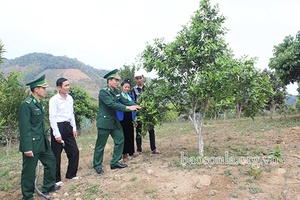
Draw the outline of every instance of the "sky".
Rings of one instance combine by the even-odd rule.
[[[0,39],[4,45],[5,52],[3,57],[11,59],[35,52],[51,54],[55,56],[65,56],[76,59],[95,68],[111,70],[127,65],[135,64],[137,56],[145,49],[147,42],[152,43],[154,38],[163,38],[168,42],[173,41],[180,30],[190,21],[191,17],[198,8],[200,0],[75,0],[53,0],[49,1],[37,0],[0,0]],[[224,25],[228,30],[225,38],[237,59],[244,55],[251,57],[257,57],[258,61],[255,66],[260,69],[267,68],[269,60],[273,55],[273,47],[283,42],[284,38],[289,35],[294,36],[300,29],[300,17],[298,13],[300,8],[300,0],[211,0],[212,5],[219,4],[220,14],[224,15],[227,19]],[[290,85],[287,90],[291,94],[297,94],[296,85]]]

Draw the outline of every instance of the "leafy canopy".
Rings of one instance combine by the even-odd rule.
[[[13,138],[17,138],[18,134],[18,110],[21,103],[28,95],[28,92],[26,92],[26,88],[18,82],[19,73],[13,71],[8,77],[4,77],[3,73],[0,74],[0,122],[1,126],[0,136],[0,140],[4,140],[7,145],[8,149],[6,150],[8,155],[10,144]]]
[[[299,82],[300,80],[300,32],[299,30],[295,37],[289,35],[284,38],[283,42],[274,47],[273,52],[273,57],[269,59],[271,60],[269,62],[269,66],[271,69],[275,69],[276,72],[283,82],[283,83],[287,85],[290,83]]]
[[[98,109],[98,107],[95,101],[92,100],[85,90],[79,87],[75,86],[72,86],[71,85],[69,94],[73,97],[74,101],[74,108],[76,124],[79,130],[80,130],[81,126],[81,122],[82,122],[84,118],[86,118],[92,121],[94,121],[96,117]]]

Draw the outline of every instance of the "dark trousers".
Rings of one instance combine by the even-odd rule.
[[[68,166],[66,174],[66,178],[70,179],[76,176],[78,168],[79,158],[79,152],[76,141],[73,135],[73,127],[67,122],[61,122],[57,124],[62,137],[62,139],[65,143],[64,146],[56,141],[53,135],[52,128],[51,131],[51,145],[54,155],[56,159],[56,182],[62,181],[61,180],[61,154],[63,149],[65,150],[68,160]]]
[[[47,192],[53,188],[55,184],[55,158],[51,149],[49,149],[44,152],[39,152],[41,153],[34,154],[34,157],[28,157],[23,154],[22,172],[21,179],[21,187],[23,196],[22,200],[33,200],[33,196],[34,190],[35,189],[34,185],[36,174],[36,168],[38,161],[39,160],[40,160],[44,167],[44,176],[43,181],[42,192]]]
[[[124,137],[124,145],[123,154],[127,154],[127,153],[131,156],[133,155],[134,151],[134,129],[132,121],[132,113],[130,112],[125,112],[124,114],[124,118],[120,123],[123,129]]]
[[[141,122],[140,124],[139,122],[138,125],[136,128],[136,140],[137,150],[138,152],[142,152],[142,138],[140,134],[141,134],[142,126]],[[149,131],[149,135],[150,145],[151,151],[157,150],[156,149],[155,140],[155,134],[154,127],[150,127]]]
[[[102,129],[98,128],[98,134],[95,146],[94,153],[93,164],[93,168],[97,170],[98,169],[102,168],[102,165],[104,153],[104,149],[106,145],[109,134],[113,138],[114,144],[113,154],[112,158],[110,162],[110,166],[115,166],[122,157],[122,153],[124,146],[124,138],[123,131],[121,125],[119,128],[119,126],[114,129]]]

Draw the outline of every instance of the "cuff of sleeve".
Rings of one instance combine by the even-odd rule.
[[[53,134],[55,138],[61,137],[61,134],[59,133],[53,133]]]

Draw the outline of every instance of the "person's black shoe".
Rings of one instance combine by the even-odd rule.
[[[105,171],[101,168],[97,168],[99,169],[95,169],[98,175],[99,174],[103,174],[104,172]]]
[[[52,192],[54,192],[60,189],[62,187],[58,185],[54,185],[49,191],[43,193],[46,195],[47,195]]]
[[[127,165],[122,163],[118,163],[115,165],[111,166],[112,171],[114,169],[122,168],[126,168],[127,166]]]

